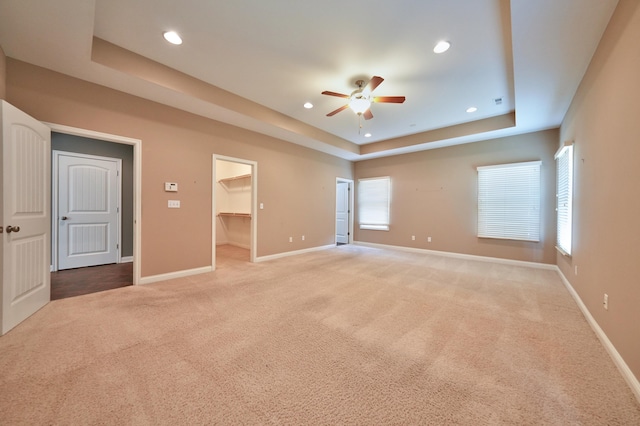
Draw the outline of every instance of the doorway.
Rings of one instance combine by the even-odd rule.
[[[257,163],[253,161],[213,154],[212,168],[212,269],[216,270],[218,252],[229,255],[225,259],[245,259],[242,261],[255,262],[256,257],[257,225]]]
[[[46,123],[52,129],[52,150],[58,150],[91,156],[118,158],[122,164],[118,178],[122,181],[120,197],[119,213],[121,217],[120,227],[122,232],[117,235],[119,252],[115,263],[101,261],[96,263],[112,263],[106,266],[94,266],[66,271],[58,271],[57,238],[58,224],[61,220],[57,210],[52,210],[52,257],[51,262],[53,274],[66,275],[63,280],[68,284],[77,277],[85,276],[93,277],[93,280],[83,277],[85,281],[93,281],[87,287],[93,287],[96,291],[123,286],[123,280],[136,286],[140,281],[140,263],[141,213],[141,140],[54,124]],[[103,288],[95,282],[95,277],[108,277],[114,278],[100,280],[104,282]],[[52,175],[52,188],[57,188],[57,177]],[[80,294],[84,289],[75,288],[73,292]],[[78,287],[74,282],[71,287]],[[108,271],[104,268],[114,269]]]
[[[353,189],[353,181],[348,179],[338,178],[336,180],[336,198],[335,241],[336,245],[352,244],[353,226],[353,222],[352,218],[353,214]]]

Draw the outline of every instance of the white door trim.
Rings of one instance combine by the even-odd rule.
[[[257,162],[254,161],[213,154],[212,159],[212,216],[211,220],[212,232],[211,236],[212,250],[212,261],[211,259],[212,270],[215,271],[216,267],[216,189],[217,185],[216,178],[216,160],[239,163],[251,166],[251,219],[250,254],[250,262],[255,263],[257,255],[256,251],[257,245],[257,180],[258,173],[257,166]]]
[[[59,260],[58,256],[59,244],[58,200],[59,196],[58,190],[59,174],[59,156],[69,156],[114,162],[117,164],[116,191],[117,191],[116,198],[117,200],[116,205],[118,210],[116,228],[116,247],[117,263],[121,263],[122,259],[121,254],[121,228],[122,208],[121,204],[122,184],[122,160],[118,158],[99,156],[73,152],[52,150],[52,185],[51,208],[51,246],[52,265],[51,272],[59,271]]]
[[[134,224],[133,247],[133,284],[136,285],[140,284],[141,274],[141,230],[142,226],[141,213],[142,151],[142,140],[116,135],[51,123],[43,122],[47,125],[55,132],[78,136],[86,137],[99,140],[129,145],[133,145],[133,184]]]
[[[348,217],[348,244],[353,244],[354,222],[353,218],[354,214],[354,180],[350,179],[337,177],[336,180],[336,192],[337,190],[337,183],[348,183],[350,188],[349,192],[348,209],[349,212]],[[334,215],[335,213],[334,222],[335,229],[334,236],[334,244],[337,244],[336,238],[337,232],[337,215],[336,208],[334,208]]]

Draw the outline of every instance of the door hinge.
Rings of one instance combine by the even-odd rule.
[[[119,244],[116,244],[116,249],[119,249]]]

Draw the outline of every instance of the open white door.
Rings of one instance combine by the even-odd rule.
[[[50,301],[50,159],[51,155],[50,142],[50,128],[4,101],[0,101],[2,136],[2,224],[2,314],[1,327],[3,335],[31,315]]]
[[[58,232],[58,270],[90,266],[117,263],[119,259],[118,253],[119,235],[119,180],[120,160],[72,153],[65,153],[56,151],[54,156],[57,160],[58,202],[57,222]]]
[[[349,244],[349,235],[350,195],[349,193],[350,189],[350,183],[345,181],[338,181],[336,185],[336,244]]]

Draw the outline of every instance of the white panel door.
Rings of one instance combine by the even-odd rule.
[[[118,262],[118,177],[119,161],[100,159],[80,154],[58,154],[58,270],[114,263]]]
[[[2,291],[2,334],[6,333],[50,301],[50,161],[51,156],[50,139],[50,129],[46,126],[4,101],[0,101],[2,124],[2,225]]]
[[[349,234],[348,236],[349,228],[349,182],[337,182],[336,187],[336,243],[345,244],[349,243]]]

